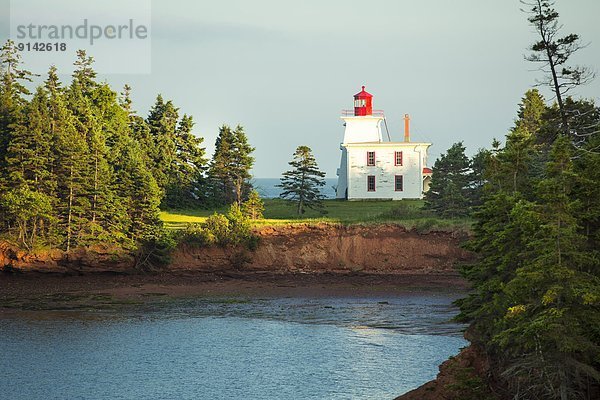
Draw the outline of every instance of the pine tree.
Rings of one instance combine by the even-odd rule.
[[[58,246],[64,243],[64,247],[68,252],[76,241],[84,210],[87,205],[84,188],[85,162],[88,153],[85,138],[76,131],[74,118],[67,106],[66,95],[58,79],[56,68],[51,67],[45,85],[48,95],[48,112],[52,144],[55,150],[55,156],[52,168],[52,174],[56,187],[56,209],[57,225],[53,233]]]
[[[283,173],[280,184],[276,186],[283,188],[280,197],[296,203],[297,211],[298,215],[303,214],[307,208],[319,210],[323,213],[324,210],[322,201],[324,197],[319,189],[325,185],[324,177],[325,173],[319,170],[317,163],[310,148],[306,146],[298,146],[293,155],[293,160],[288,163],[293,169]]]
[[[42,221],[49,222],[53,220],[52,213],[52,199],[48,196],[42,193],[30,190],[27,186],[23,186],[16,188],[12,188],[0,195],[0,208],[4,218],[13,223],[18,232],[17,235],[19,243],[26,249],[30,251],[35,249],[38,242],[38,236],[44,233]]]
[[[83,171],[82,182],[84,191],[90,206],[81,216],[80,223],[79,242],[83,244],[101,240],[118,232],[118,227],[111,224],[111,222],[121,221],[121,218],[111,218],[113,212],[123,216],[118,203],[115,199],[116,194],[111,184],[113,179],[112,170],[107,159],[109,152],[107,144],[107,129],[106,122],[112,120],[104,113],[111,103],[114,93],[105,85],[100,85],[94,81],[96,74],[92,67],[93,57],[87,57],[85,51],[78,51],[78,60],[74,63],[76,68],[73,74],[73,80],[68,92],[68,104],[74,118],[75,127],[80,135],[85,138],[88,156],[86,160],[86,167]]]
[[[170,183],[171,172],[176,159],[177,147],[175,138],[178,116],[178,110],[171,101],[165,102],[161,95],[157,95],[156,101],[149,114],[146,121],[150,129],[150,134],[154,142],[153,151],[151,155],[153,162],[153,173],[161,190],[164,192]]]
[[[473,208],[480,206],[482,202],[483,193],[483,189],[486,182],[486,173],[485,171],[491,155],[491,151],[484,149],[481,149],[471,158],[470,163],[471,169],[469,175],[469,183],[468,198],[470,206]]]
[[[26,104],[25,96],[30,94],[29,90],[25,87],[26,82],[30,82],[33,74],[26,70],[21,68],[20,54],[12,40],[8,40],[0,50],[0,189],[7,187],[6,176],[6,158],[8,149],[12,136],[17,124],[21,123],[20,119],[22,111]]]
[[[239,124],[234,131],[228,125],[223,125],[219,130],[219,134],[215,143],[215,151],[208,170],[209,190],[214,203],[218,205],[230,204],[235,202],[239,205],[247,195],[251,189],[249,181],[251,177],[250,171],[254,162],[254,158],[250,155],[255,149],[249,145],[243,129]]]
[[[164,203],[167,208],[181,208],[198,207],[203,205],[203,193],[201,193],[203,180],[203,174],[206,169],[205,149],[201,146],[203,142],[203,138],[195,136],[192,132],[193,124],[192,117],[184,114],[179,123],[174,135],[176,150],[174,163],[169,180],[169,184],[166,190]]]
[[[239,206],[247,196],[252,187],[250,180],[252,176],[250,172],[254,163],[254,159],[251,155],[255,148],[250,146],[243,128],[241,125],[237,125],[233,133],[234,142],[233,140],[234,157],[230,165],[231,171],[231,175],[235,192],[235,200]]]
[[[595,261],[584,251],[585,237],[579,233],[575,215],[576,205],[571,198],[575,175],[571,159],[572,151],[570,139],[562,134],[555,142],[547,168],[547,177],[538,184],[538,205],[524,221],[535,221],[538,227],[526,244],[528,251],[522,266],[504,289],[511,302],[496,340],[509,358],[511,379],[527,383],[528,396],[534,399],[538,397],[568,399],[574,398],[587,386],[589,379],[599,379],[600,373],[594,366],[594,362],[600,354],[600,347],[597,342],[600,332],[600,315],[595,308],[600,298],[600,278],[589,271]]]
[[[247,200],[242,204],[242,211],[245,216],[253,220],[259,219],[263,219],[263,213],[265,208],[264,203],[256,190],[252,190],[249,195]]]
[[[553,91],[556,99],[562,124],[559,131],[566,135],[570,135],[569,117],[564,107],[564,97],[567,92],[577,86],[587,83],[593,78],[593,74],[589,69],[579,66],[569,66],[568,63],[571,56],[583,47],[577,34],[569,34],[559,37],[561,26],[558,21],[559,14],[553,7],[555,2],[546,0],[525,1],[520,1],[530,9],[526,11],[530,14],[528,20],[540,38],[529,49],[533,52],[527,57],[528,61],[542,64],[540,69],[546,73],[547,77],[541,83],[548,85]]]
[[[54,157],[53,140],[48,112],[48,100],[45,88],[39,87],[32,99],[23,109],[23,115],[19,123],[13,124],[14,130],[8,146],[6,157],[8,180],[11,187],[27,186],[32,189],[41,191],[47,194],[54,193],[54,186],[51,174]]]
[[[468,158],[465,154],[465,148],[461,141],[452,145],[440,158],[436,160],[433,167],[432,180],[429,191],[425,193],[425,208],[433,211],[445,217],[458,217],[468,215],[470,211],[469,196],[470,185],[469,184],[470,162]]]
[[[474,293],[460,301],[461,318],[472,323],[471,329],[478,341],[483,344],[492,362],[493,380],[504,383],[511,398],[538,398],[561,399],[593,398],[600,387],[600,364],[597,360],[600,353],[600,311],[600,253],[597,249],[600,214],[597,200],[599,155],[591,151],[584,151],[585,156],[576,157],[573,153],[589,146],[598,146],[593,135],[582,145],[574,146],[572,137],[557,132],[550,152],[547,143],[538,144],[535,137],[552,128],[552,118],[547,109],[543,112],[537,103],[540,117],[533,125],[524,122],[532,107],[522,105],[514,129],[508,134],[506,147],[502,149],[496,144],[487,163],[483,204],[475,214],[476,222],[469,248],[478,254],[478,260],[462,269],[473,285]]]

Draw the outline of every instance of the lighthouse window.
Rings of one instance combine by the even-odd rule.
[[[364,99],[356,99],[354,102],[354,106],[357,107],[365,107],[366,105],[366,100]]]
[[[367,166],[375,166],[375,152],[373,151],[368,151],[367,154]]]
[[[401,175],[396,175],[395,178],[395,191],[403,191],[403,176]]]
[[[402,151],[396,151],[395,154],[395,166],[402,166],[403,164],[403,155]]]
[[[370,175],[368,176],[367,177],[367,190],[370,191],[375,191],[375,176],[371,175]]]

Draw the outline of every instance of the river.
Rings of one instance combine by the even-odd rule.
[[[462,335],[463,326],[449,322],[457,310],[450,304],[463,293],[439,291],[413,292],[383,297],[368,296],[248,298],[238,297],[178,299],[113,310],[22,312],[9,313],[0,318],[0,367],[3,375],[0,398],[7,399],[370,399],[391,399],[434,378],[440,363],[467,344]]]

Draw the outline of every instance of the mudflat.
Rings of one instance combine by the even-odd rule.
[[[132,304],[139,304],[158,299],[201,296],[206,297],[318,297],[333,296],[346,297],[370,295],[391,296],[409,292],[446,291],[463,291],[469,288],[466,281],[456,274],[413,275],[349,274],[279,274],[245,272],[177,274],[172,272],[163,274],[145,275],[92,274],[86,275],[14,274],[0,274],[0,314],[16,310],[61,310],[95,308],[110,308]]]

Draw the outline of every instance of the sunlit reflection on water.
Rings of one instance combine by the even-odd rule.
[[[5,378],[1,397],[9,399],[87,398],[94,399],[164,398],[187,399],[390,399],[433,378],[437,372],[438,364],[467,343],[462,338],[462,326],[448,321],[457,313],[451,303],[457,296],[429,293],[425,295],[408,295],[391,298],[320,298],[238,299],[198,298],[155,303],[118,312],[47,312],[16,314],[0,320],[0,364]]]

